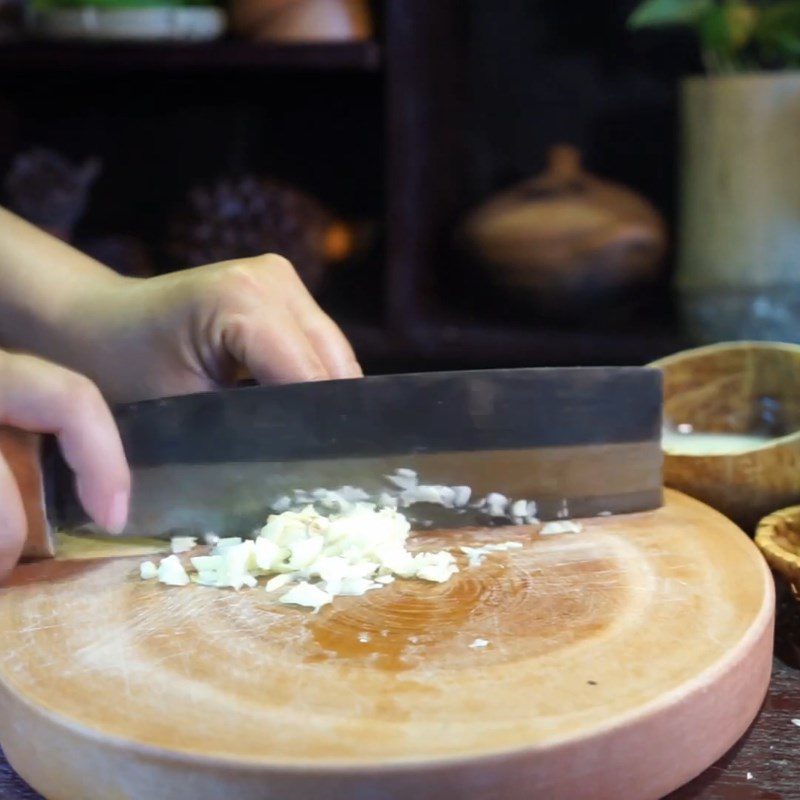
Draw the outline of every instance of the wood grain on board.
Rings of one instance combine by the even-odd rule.
[[[800,671],[775,658],[769,693],[757,719],[742,739],[713,765],[694,780],[669,795],[666,800],[789,800],[795,796],[800,785],[800,764],[795,756],[800,745],[800,729],[792,723],[792,719],[800,719]],[[32,789],[12,770],[0,751],[0,799],[5,800],[41,800],[41,796]]]
[[[523,541],[523,549],[494,555],[442,585],[403,580],[360,598],[340,598],[317,615],[280,605],[262,589],[237,593],[199,587],[169,588],[137,579],[138,558],[50,561],[21,567],[0,595],[0,742],[15,769],[50,800],[136,798],[341,798],[359,796],[497,798],[657,798],[696,776],[730,748],[751,723],[764,697],[772,664],[773,581],[751,541],[719,514],[677,493],[668,493],[665,508],[639,515],[589,520],[581,534],[542,537],[523,527],[419,535],[414,546],[432,548],[500,539]]]

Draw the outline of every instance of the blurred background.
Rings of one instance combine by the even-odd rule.
[[[730,338],[775,338],[800,342],[797,260],[800,242],[800,80],[794,70],[800,47],[800,4],[693,0],[622,0],[227,0],[226,4],[182,0],[2,0],[0,55],[0,170],[3,204],[126,274],[147,275],[272,250],[290,257],[317,298],[344,327],[369,372],[527,365],[640,364],[691,344]]]

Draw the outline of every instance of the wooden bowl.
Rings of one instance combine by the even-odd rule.
[[[776,653],[786,663],[800,669],[800,593],[800,506],[793,506],[772,513],[759,522],[756,531],[755,542],[776,575],[776,626],[780,634],[775,641]]]
[[[721,511],[751,534],[760,519],[774,510],[800,502],[800,346],[776,343],[741,342],[719,344],[679,353],[652,363],[664,372],[664,420],[666,429],[690,427],[694,434],[726,434],[743,437],[754,436],[751,442],[731,442],[741,446],[722,453],[712,436],[704,443],[699,436],[687,451],[666,450],[664,472],[665,484],[700,499]]]
[[[772,568],[786,580],[794,596],[800,599],[800,506],[793,506],[773,513],[765,517],[758,523],[755,540],[757,545]]]

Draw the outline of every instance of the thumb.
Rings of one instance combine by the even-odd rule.
[[[130,491],[130,473],[120,438],[110,411],[96,386],[85,377],[35,357],[0,352],[0,423],[28,431],[56,434],[65,459],[75,473],[78,495],[87,512],[97,524],[111,532],[121,532],[127,520]]]
[[[4,457],[0,454],[0,581],[4,578],[11,570],[19,559],[25,539],[26,529],[26,519],[22,500],[11,470]]]

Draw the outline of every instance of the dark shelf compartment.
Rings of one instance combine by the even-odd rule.
[[[367,367],[406,369],[408,364],[431,369],[513,367],[642,365],[688,346],[674,331],[655,329],[644,332],[621,332],[580,330],[565,328],[525,328],[460,321],[451,323],[433,322],[417,323],[412,337],[376,326],[354,323],[343,325],[359,356]]]
[[[0,44],[0,69],[8,73],[94,70],[98,69],[122,72],[139,71],[206,72],[210,71],[275,69],[303,71],[344,71],[375,72],[381,67],[381,46],[375,41],[345,43],[289,44],[253,43],[230,40],[208,43],[164,44],[113,44],[38,42],[16,42]]]
[[[603,331],[556,328],[522,328],[476,323],[429,325],[418,332],[420,356],[455,361],[463,359],[484,362],[488,365],[548,366],[635,365],[644,364],[681,348],[680,338],[668,331],[629,332]]]

